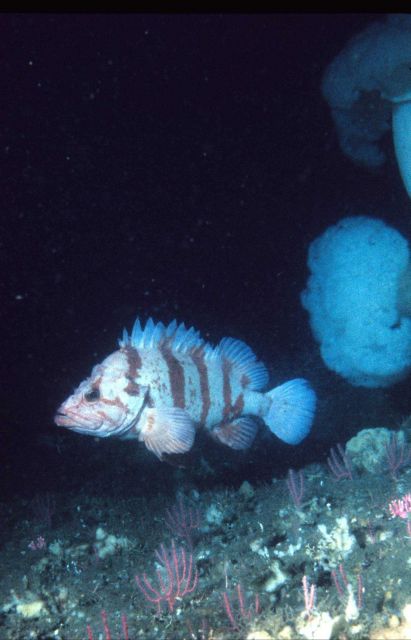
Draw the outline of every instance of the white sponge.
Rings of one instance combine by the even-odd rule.
[[[397,305],[397,293],[400,276],[409,265],[410,253],[407,241],[400,233],[380,220],[364,216],[345,218],[327,230],[310,245],[308,263],[311,273],[305,290],[301,296],[302,303],[309,313],[311,326],[316,339],[320,344],[322,358],[327,366],[345,378],[354,386],[380,387],[388,386],[405,377],[411,369],[411,318],[399,316]]]

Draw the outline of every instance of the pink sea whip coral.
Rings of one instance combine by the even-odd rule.
[[[136,576],[136,581],[139,588],[147,600],[157,606],[157,613],[160,613],[162,603],[167,601],[169,612],[173,612],[176,600],[180,599],[195,590],[198,582],[198,572],[196,568],[193,570],[194,561],[192,552],[187,554],[184,548],[176,548],[174,540],[172,542],[171,549],[167,550],[162,544],[155,554],[162,567],[157,572],[158,587],[156,589],[144,573],[142,577]]]
[[[399,517],[404,519],[408,518],[408,514],[411,513],[411,493],[407,493],[409,494],[404,495],[401,499],[393,500],[388,505],[390,512],[393,517]]]

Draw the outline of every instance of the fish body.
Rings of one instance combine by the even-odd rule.
[[[119,342],[120,348],[94,367],[90,375],[59,408],[55,418],[56,424],[81,433],[101,437],[113,436],[141,441],[160,459],[166,454],[182,454],[192,447],[197,429],[203,427],[218,441],[234,449],[247,449],[253,442],[259,423],[262,419],[274,434],[289,444],[297,444],[309,433],[313,419],[316,401],[315,393],[305,379],[294,379],[266,392],[268,373],[264,365],[244,342],[231,338],[223,338],[215,348],[201,338],[199,332],[175,321],[166,326],[149,319],[144,327],[137,319],[130,335],[125,330]]]

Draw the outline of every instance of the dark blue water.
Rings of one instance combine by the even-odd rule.
[[[10,476],[9,488],[28,489],[33,482],[59,483],[63,474],[72,475],[73,451],[87,459],[92,442],[79,436],[58,433],[52,422],[55,408],[104,356],[114,350],[123,326],[130,328],[137,315],[169,322],[174,317],[196,327],[214,343],[229,334],[245,340],[269,367],[276,383],[301,374],[310,378],[319,393],[319,413],[311,438],[298,453],[287,448],[287,455],[316,459],[322,441],[344,437],[362,425],[364,411],[370,421],[382,422],[387,410],[405,414],[411,403],[398,391],[355,390],[324,368],[299,299],[307,278],[306,256],[309,243],[325,228],[348,213],[377,215],[407,231],[409,208],[387,137],[388,164],[377,176],[356,167],[341,153],[329,110],[320,92],[323,70],[351,36],[374,18],[368,15],[5,15],[0,18],[2,28],[0,85],[2,98],[0,258],[2,271],[0,319],[2,324],[1,379],[2,450]],[[272,473],[280,443],[263,439],[263,447],[246,456],[256,478],[267,468]],[[53,440],[57,435],[72,452],[67,456]],[[347,426],[347,409],[353,419]]]

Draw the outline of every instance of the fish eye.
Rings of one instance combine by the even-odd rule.
[[[90,391],[84,394],[84,399],[88,402],[92,402],[98,400],[100,397],[100,392],[98,388],[94,388]]]

